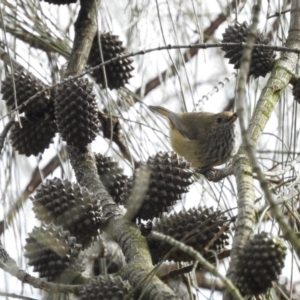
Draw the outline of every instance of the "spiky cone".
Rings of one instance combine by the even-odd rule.
[[[273,50],[267,49],[258,48],[254,48],[252,52],[250,68],[249,72],[249,76],[253,75],[255,79],[260,76],[265,77],[267,73],[271,71],[273,67],[275,59],[275,55]],[[249,32],[249,28],[247,22],[243,22],[242,24],[236,23],[232,26],[228,27],[223,34],[223,38],[222,43],[245,43],[247,39]],[[241,46],[223,46],[221,49],[226,52],[225,57],[229,59],[229,63],[234,65],[235,70],[240,68],[241,60],[243,49]],[[254,44],[268,45],[268,39],[263,36],[262,34],[258,33]]]
[[[293,77],[290,82],[292,84],[293,88],[292,92],[294,97],[294,100],[298,103],[300,104],[300,78],[295,78]]]
[[[98,133],[100,126],[99,120],[98,119],[96,97],[93,91],[93,85],[83,78],[78,78],[60,85],[57,87],[55,95],[55,113],[57,125],[63,139],[69,145],[75,146],[83,152],[86,150],[86,146],[94,140]]]
[[[87,248],[99,233],[101,222],[101,210],[99,201],[87,189],[69,181],[67,179],[63,180],[56,178],[44,182],[37,190],[35,196],[30,198],[33,202],[33,209],[37,218],[46,224],[53,223],[57,226],[62,226],[64,230],[70,231],[71,235],[76,237],[77,242],[82,245],[83,249]]]
[[[39,0],[42,1],[47,2],[51,4],[61,5],[64,4],[68,4],[75,3],[78,1],[76,0]]]
[[[135,298],[131,295],[132,289],[130,285],[127,281],[123,281],[120,276],[113,276],[109,275],[107,276],[98,276],[97,280],[91,280],[88,284],[84,286],[83,290],[79,292],[78,299],[81,300],[92,300],[90,299],[96,300],[111,299],[118,300],[129,299],[133,300]]]
[[[49,90],[50,90],[51,97],[48,104],[47,109],[41,112],[33,112],[35,113],[27,112],[25,113],[25,117],[30,120],[33,121],[39,121],[44,119],[48,119],[50,118],[55,124],[56,129],[57,127],[55,121],[55,120],[54,101],[53,96],[54,89],[50,88]]]
[[[159,152],[154,156],[150,157],[147,162],[147,166],[149,166],[151,170],[150,184],[143,202],[136,216],[137,218],[146,220],[161,216],[162,212],[168,212],[177,200],[181,199],[183,193],[188,192],[188,186],[193,182],[191,177],[194,172],[190,167],[190,164],[174,152]],[[122,202],[126,206],[135,178],[132,178],[125,187],[122,197]]]
[[[76,243],[76,238],[72,237],[68,231],[63,231],[62,227],[56,227],[52,224],[46,225],[42,223],[41,227],[34,227],[33,231],[29,233],[29,237],[26,239],[25,252],[24,256],[28,259],[28,265],[33,266],[35,272],[39,272],[40,278],[45,278],[49,281],[66,282],[72,282],[73,279],[76,272],[80,271],[80,267],[77,263],[77,258],[82,246]]]
[[[121,196],[124,191],[124,187],[128,181],[128,177],[125,175],[123,175],[123,171],[113,159],[112,157],[107,157],[100,154],[95,154],[97,168],[100,179],[104,185],[107,189],[109,193],[118,205],[121,201]]]
[[[122,45],[122,43],[116,35],[112,35],[109,31],[108,33],[101,33],[99,38],[97,33],[94,39],[88,60],[88,66],[93,67],[118,56],[126,54],[125,49]],[[116,60],[106,65],[105,66],[105,73],[107,81],[107,87],[110,89],[117,89],[124,86],[132,76],[131,72],[134,68],[132,65],[132,58],[124,58],[122,59]],[[97,83],[98,83],[105,87],[105,78],[103,68],[99,68],[91,73]],[[103,60],[101,58],[99,43],[100,38]]]
[[[10,134],[12,145],[20,154],[24,154],[27,156],[34,155],[38,155],[39,153],[43,153],[46,148],[48,148],[50,143],[51,143],[57,129],[56,125],[53,120],[49,118],[38,120],[31,120],[21,116],[20,121],[22,126],[21,128],[19,122],[15,122]]]
[[[263,233],[255,235],[252,239],[247,242],[245,246],[241,251],[237,267],[237,282],[236,284],[242,295],[257,295],[266,293],[271,286],[273,281],[277,281],[284,265],[284,261],[286,254],[286,248],[281,238],[271,236],[270,234],[263,232]]]
[[[201,253],[204,257],[208,258],[212,256],[211,252],[204,251],[205,247],[208,247],[207,250],[212,250],[219,254],[228,244],[229,237],[227,233],[229,229],[227,217],[218,210],[215,211],[211,208],[203,208],[194,208],[174,214],[170,216],[164,216],[160,218],[153,228],[153,230],[164,234],[170,236],[179,241],[182,241],[185,245],[193,247],[197,251]],[[193,259],[185,253],[178,250],[174,250],[168,243],[152,239],[150,234],[147,239],[153,262],[155,264],[162,260],[177,261],[190,261]],[[207,246],[211,243],[210,247]]]
[[[48,87],[33,75],[24,69],[19,71],[15,71],[13,75],[14,79],[16,96],[17,104],[19,106],[37,93],[47,88]],[[50,92],[48,88],[38,96],[32,100],[27,104],[19,109],[19,113],[25,112],[31,114],[38,114],[43,113],[48,110],[50,104]],[[6,105],[12,109],[15,108],[14,87],[12,76],[10,73],[2,82],[1,86],[2,86],[1,92],[3,96],[2,100],[6,101]]]

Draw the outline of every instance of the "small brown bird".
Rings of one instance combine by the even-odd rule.
[[[237,114],[229,111],[222,112],[216,114],[205,112],[179,113],[175,113],[165,108],[158,106],[148,106],[151,110],[163,116],[168,118],[170,127],[170,139],[172,147],[179,155],[184,157],[194,168],[211,167],[220,165],[226,163],[237,150],[239,135],[236,124]]]

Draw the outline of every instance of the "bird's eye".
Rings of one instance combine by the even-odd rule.
[[[219,116],[216,120],[219,125],[222,121],[222,118],[220,117]]]

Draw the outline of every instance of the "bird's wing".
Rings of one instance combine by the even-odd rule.
[[[196,112],[194,113],[188,113],[176,114],[172,113],[168,115],[168,117],[175,128],[186,138],[190,140],[195,140],[200,141],[204,143],[209,135],[209,132],[215,119],[215,114],[206,112]]]
[[[172,113],[168,115],[168,119],[169,118],[171,122],[174,126],[184,137],[189,139],[191,140],[195,139],[193,137],[193,133],[190,132],[182,121],[178,115]]]

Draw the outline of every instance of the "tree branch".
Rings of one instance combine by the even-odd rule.
[[[255,195],[252,176],[252,169],[242,144],[233,161],[234,174],[236,179],[238,194],[238,211],[236,224],[236,231],[233,240],[230,265],[227,271],[227,275],[235,284],[237,279],[235,274],[237,267],[238,259],[240,251],[244,246],[248,240],[253,235],[253,231],[255,220],[255,208],[254,203],[255,199]],[[252,23],[249,27],[249,32],[246,43],[247,45],[243,50],[240,71],[238,78],[237,103],[237,112],[241,129],[241,134],[244,141],[247,134],[245,126],[244,112],[245,108],[244,100],[246,91],[245,88],[250,66],[252,50],[256,38],[258,21],[260,10],[261,0],[258,0],[252,11],[253,16]],[[224,299],[232,299],[227,290],[224,294]]]
[[[149,251],[146,239],[141,234],[137,226],[120,217],[121,212],[110,196],[100,180],[98,175],[94,156],[89,147],[87,153],[82,153],[74,147],[68,146],[70,160],[75,172],[77,180],[79,184],[86,187],[98,197],[101,203],[104,218],[110,221],[105,229],[113,237],[120,246],[126,258],[127,264],[122,270],[121,274],[123,275],[124,279],[128,279],[131,285],[136,288],[139,294],[147,295],[148,299],[177,299],[173,291],[155,276],[149,276],[153,268]],[[87,55],[90,51],[93,39],[97,31],[96,22],[96,9],[98,1],[82,1],[80,13],[75,25],[75,39],[70,61],[68,65],[66,74],[72,76],[78,76],[85,68],[87,59]]]

